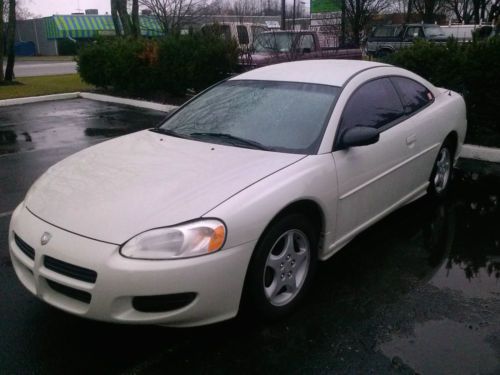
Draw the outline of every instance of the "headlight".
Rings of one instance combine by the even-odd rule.
[[[172,259],[185,258],[199,256],[215,252],[221,249],[226,239],[226,230],[225,226],[221,221],[213,219],[206,219],[171,227],[155,229],[144,232],[131,239],[121,247],[120,252],[123,256],[131,258],[148,259]]]

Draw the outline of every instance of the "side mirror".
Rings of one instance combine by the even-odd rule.
[[[361,126],[357,126],[349,129],[344,132],[341,138],[340,146],[344,149],[351,147],[363,146],[373,144],[379,141],[379,133],[377,129],[371,127]]]

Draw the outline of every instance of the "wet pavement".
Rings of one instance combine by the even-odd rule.
[[[0,159],[0,317],[0,373],[109,373],[113,374],[206,373],[273,373],[302,374],[306,373],[389,374],[500,374],[500,179],[468,171],[458,174],[454,191],[445,202],[439,204],[423,198],[396,212],[363,233],[340,252],[320,267],[312,294],[295,314],[280,322],[263,324],[244,317],[206,327],[186,329],[174,329],[151,326],[123,326],[87,321],[59,311],[39,301],[28,293],[17,280],[9,260],[6,240],[9,216],[1,214],[13,209],[22,198],[35,178],[53,163],[84,147],[112,136],[150,126],[165,114],[81,100],[0,109],[0,130],[11,130],[17,137],[17,147],[7,141]],[[23,132],[30,134],[31,142],[26,140]]]

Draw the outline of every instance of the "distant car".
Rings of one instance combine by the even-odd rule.
[[[421,39],[436,43],[445,43],[449,37],[439,25],[431,24],[406,24],[404,25],[389,25],[377,26],[367,38],[366,47],[366,53],[373,56],[382,57],[401,49],[411,46],[417,39]]]
[[[453,165],[460,153],[466,130],[465,104],[460,94],[437,87],[409,71],[380,63],[340,60],[309,60],[267,66],[234,77],[206,91],[176,111],[158,127],[111,140],[79,152],[50,168],[31,188],[12,216],[9,232],[10,255],[17,277],[30,292],[49,304],[79,316],[111,322],[191,326],[211,323],[235,317],[241,306],[264,318],[281,318],[295,308],[311,286],[317,262],[331,257],[364,229],[403,205],[427,194],[443,196],[449,188]]]
[[[221,23],[212,23],[201,25],[201,32],[205,34],[208,33],[215,33],[221,36],[224,40],[228,41],[232,39],[235,40],[240,48],[245,49],[249,48],[252,44],[254,40],[259,34],[268,30],[268,29],[265,25],[256,23],[223,22]]]
[[[248,53],[239,55],[239,67],[240,71],[245,71],[267,65],[297,60],[328,59],[362,59],[362,52],[360,48],[348,48],[322,47],[319,35],[315,31],[303,30],[297,31],[285,30],[274,30],[260,33],[254,40]]]

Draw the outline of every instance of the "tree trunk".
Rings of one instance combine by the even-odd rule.
[[[123,30],[124,36],[128,36],[132,34],[132,28],[130,18],[127,11],[127,0],[119,0],[118,3],[118,15],[119,15]]]
[[[117,36],[122,35],[122,30],[120,22],[120,19],[118,15],[118,0],[110,0],[111,10],[111,14],[115,30],[115,32]]]
[[[135,38],[137,38],[142,35],[141,34],[140,26],[139,11],[139,0],[133,0],[132,5],[132,33]]]
[[[412,8],[413,4],[413,0],[408,0],[407,15],[406,13],[405,21],[406,23],[410,23],[411,21],[411,15],[413,10]]]
[[[15,41],[16,15],[16,0],[9,0],[9,12],[7,34],[7,50],[6,48],[7,56],[7,63],[5,75],[5,81],[12,82],[14,78],[15,51],[14,45]]]
[[[3,18],[4,16],[3,12],[4,8],[4,0],[0,0],[0,82],[4,80],[3,60],[4,56],[4,42],[3,44],[4,36],[4,25]]]

